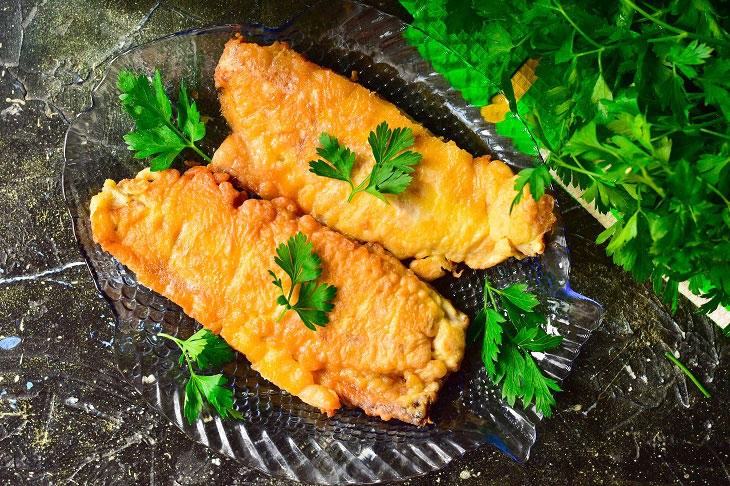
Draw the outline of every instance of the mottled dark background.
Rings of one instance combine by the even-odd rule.
[[[279,25],[307,7],[306,2],[276,1],[186,2],[182,1],[0,0],[0,301],[0,484],[102,483],[139,484],[258,484],[279,483],[195,444],[143,402],[115,369],[112,350],[113,320],[109,308],[95,290],[75,242],[61,192],[62,146],[68,122],[88,104],[89,94],[112,57],[131,46],[171,33],[207,24],[240,21]],[[646,284],[637,285],[593,243],[600,226],[564,193],[560,195],[573,263],[572,284],[576,291],[598,300],[606,309],[604,322],[584,348],[558,399],[555,417],[538,425],[538,440],[527,465],[517,464],[489,445],[467,455],[439,473],[407,483],[416,484],[681,483],[730,484],[728,385],[728,342],[706,318],[693,314],[693,305],[683,300],[676,315],[671,316]],[[707,400],[663,357],[665,351],[677,352],[713,394]],[[369,2],[388,12],[408,18],[396,1]]]

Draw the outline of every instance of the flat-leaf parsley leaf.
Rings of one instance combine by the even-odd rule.
[[[544,351],[555,348],[562,342],[562,336],[549,335],[541,326],[547,322],[544,315],[534,310],[539,303],[535,295],[526,292],[527,288],[526,284],[515,284],[501,290],[492,287],[488,279],[485,279],[484,290],[485,303],[468,329],[467,343],[472,344],[482,333],[481,357],[488,375],[494,384],[502,384],[502,395],[512,407],[517,397],[521,398],[525,407],[534,402],[537,411],[550,418],[552,412],[551,408],[555,403],[551,390],[556,391],[562,390],[556,381],[544,375],[530,354],[531,351]],[[498,311],[497,296],[507,314],[508,320]]]
[[[676,309],[679,282],[688,281],[692,292],[708,300],[699,310],[708,313],[721,306],[730,308],[730,176],[730,27],[724,2],[669,0],[658,6],[634,0],[598,4],[589,0],[506,0],[453,2],[446,0],[400,0],[415,19],[403,36],[471,103],[483,107],[501,90],[512,111],[504,122],[497,123],[498,132],[510,135],[521,150],[545,155],[545,165],[522,171],[516,181],[517,202],[528,182],[533,199],[539,200],[553,175],[583,191],[582,198],[603,213],[611,212],[618,221],[599,241],[608,242],[607,253],[640,282],[649,279],[662,299]],[[540,60],[530,87],[517,101],[510,79],[527,59]]]
[[[348,202],[359,192],[366,192],[389,204],[384,194],[401,194],[412,181],[413,166],[419,163],[422,157],[419,153],[406,150],[414,145],[412,129],[400,127],[391,130],[385,121],[369,133],[368,142],[371,147],[375,163],[369,175],[356,186],[352,178],[352,171],[356,154],[340,144],[336,138],[326,133],[320,134],[320,145],[316,152],[322,159],[309,161],[310,173],[347,182],[351,189]]]
[[[233,394],[231,390],[223,386],[228,382],[221,374],[206,376],[196,374],[193,368],[193,362],[197,363],[198,370],[202,370],[212,366],[219,366],[231,360],[234,356],[232,350],[224,340],[206,329],[201,329],[187,339],[183,340],[162,332],[156,335],[173,341],[181,349],[180,366],[185,361],[188,366],[190,376],[185,388],[184,415],[191,425],[199,416],[203,403],[203,397],[211,404],[223,419],[230,417],[242,420],[242,415],[233,408]]]
[[[168,168],[181,151],[187,148],[194,149],[206,162],[211,162],[210,158],[194,144],[203,138],[206,132],[205,126],[201,119],[195,101],[191,101],[186,92],[184,79],[181,83],[177,107],[177,116],[174,124],[171,103],[164,90],[159,72],[157,69],[151,86],[144,74],[137,76],[127,71],[120,71],[117,86],[122,92],[120,99],[126,112],[135,120],[136,130],[125,135],[124,139],[129,149],[135,152],[134,158],[143,158],[154,156],[150,163],[151,170],[158,171]]]
[[[282,243],[277,247],[274,261],[289,277],[291,284],[288,295],[285,291],[282,281],[272,270],[267,271],[273,278],[273,284],[280,289],[281,293],[278,297],[276,302],[285,308],[278,318],[279,322],[289,310],[294,310],[308,329],[315,330],[317,325],[323,327],[330,321],[327,315],[334,307],[332,300],[336,297],[337,288],[332,285],[316,282],[322,273],[321,260],[314,252],[311,244],[301,231],[288,239],[286,244]],[[292,303],[294,288],[299,285],[298,299],[296,303]]]

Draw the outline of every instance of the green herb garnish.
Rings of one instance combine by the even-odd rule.
[[[233,359],[233,351],[223,339],[206,329],[201,329],[187,339],[182,340],[165,333],[158,333],[157,335],[175,342],[182,351],[179,362],[181,366],[186,361],[189,369],[190,377],[185,388],[184,414],[190,424],[197,420],[202,409],[203,398],[214,407],[221,417],[225,419],[230,416],[237,419],[243,419],[242,415],[233,408],[233,392],[224,386],[228,381],[220,374],[208,376],[198,375],[194,372],[192,363],[196,362],[199,371],[214,366],[219,366]]]
[[[129,149],[136,152],[134,158],[143,158],[154,156],[150,163],[151,171],[166,170],[183,149],[189,148],[194,150],[207,162],[211,162],[210,158],[197,147],[194,143],[204,138],[206,131],[195,102],[188,97],[183,79],[181,81],[176,118],[174,124],[171,103],[163,88],[160,73],[156,69],[152,87],[144,75],[136,76],[128,71],[120,71],[117,86],[122,92],[120,99],[127,113],[135,119],[136,131],[129,133],[123,137]]]
[[[337,287],[324,283],[318,284],[316,281],[322,274],[321,260],[313,251],[311,243],[307,241],[306,237],[301,231],[288,239],[286,244],[282,243],[277,247],[274,261],[289,277],[291,284],[288,294],[284,291],[282,282],[272,270],[267,271],[274,279],[272,283],[281,290],[282,294],[277,298],[276,303],[285,307],[278,319],[279,322],[289,310],[294,310],[299,316],[306,327],[312,330],[316,330],[316,326],[324,327],[329,321],[327,314],[335,307],[331,301],[336,297]],[[299,293],[297,303],[291,303],[295,285],[299,285]]]
[[[383,194],[401,194],[413,179],[409,174],[414,171],[413,166],[419,163],[422,154],[405,150],[413,146],[414,140],[411,128],[396,128],[391,130],[386,122],[382,122],[374,132],[370,132],[368,142],[371,147],[375,163],[370,174],[357,186],[352,179],[352,170],[356,154],[340,144],[336,138],[326,133],[320,135],[320,146],[316,151],[323,159],[309,162],[310,172],[326,177],[345,181],[350,185],[351,191],[347,200],[349,203],[357,192],[366,192],[389,204]]]
[[[541,326],[547,322],[544,315],[534,310],[539,303],[535,295],[526,292],[526,284],[515,284],[501,290],[491,287],[489,280],[485,278],[484,290],[485,303],[469,327],[467,335],[467,345],[471,345],[483,333],[481,356],[488,374],[493,383],[498,384],[502,383],[502,396],[512,407],[517,397],[521,398],[525,407],[534,401],[537,411],[550,418],[552,412],[551,408],[555,401],[550,390],[562,391],[556,381],[544,375],[531,355],[530,351],[546,351],[557,347],[562,341],[562,336],[549,335]],[[507,314],[507,319],[499,312],[495,295],[500,299],[502,306]]]
[[[521,150],[546,153],[545,165],[521,172],[516,184],[518,201],[527,182],[533,199],[540,199],[551,180],[551,173],[584,191],[582,198],[603,213],[611,212],[618,221],[597,239],[608,243],[607,252],[639,281],[650,279],[665,302],[676,308],[679,282],[688,281],[692,292],[709,300],[700,310],[708,314],[720,306],[730,307],[730,37],[728,17],[718,13],[723,2],[673,0],[656,4],[626,0],[599,4],[588,0],[492,1],[400,0],[415,19],[404,35],[469,102],[483,107],[500,89],[510,104],[511,115],[496,128],[514,138]],[[536,82],[518,102],[512,89],[511,76],[528,59],[539,59]]]
[[[703,394],[707,398],[711,398],[710,394],[693,374],[689,370],[686,366],[682,363],[672,354],[668,352],[665,352],[665,357],[671,361],[683,371],[697,387]]]

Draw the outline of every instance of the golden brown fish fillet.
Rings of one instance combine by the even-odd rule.
[[[445,142],[411,120],[396,107],[360,85],[306,60],[284,44],[276,43],[266,48],[234,38],[226,44],[215,74],[222,110],[234,133],[225,140],[213,158],[213,167],[231,174],[241,184],[267,200],[283,196],[293,200],[305,211],[324,224],[358,240],[379,243],[400,259],[415,257],[411,269],[428,280],[444,275],[442,269],[452,269],[452,262],[464,262],[472,268],[488,268],[512,256],[519,258],[539,254],[544,250],[543,237],[554,221],[552,198],[547,194],[536,204],[528,194],[510,215],[509,208],[516,193],[513,188],[516,177],[504,163],[485,157],[475,158],[452,142]],[[326,132],[357,153],[353,174],[357,184],[369,174],[374,162],[367,140],[369,132],[385,119],[390,127],[410,127],[415,137],[414,150],[424,157],[416,167],[410,186],[401,195],[388,195],[389,205],[366,193],[359,194],[348,204],[349,186],[344,182],[315,175],[309,171],[308,161],[318,158],[316,151],[319,135]]]
[[[181,176],[175,169],[159,172],[141,171],[136,178],[117,183],[107,179],[102,191],[91,200],[91,220],[94,240],[136,274],[140,282],[176,302],[184,311],[244,354],[263,377],[306,402],[330,414],[340,407],[340,400],[386,420],[392,417],[420,426],[428,421],[428,412],[446,375],[457,370],[463,357],[467,318],[435,291],[377,245],[360,245],[319,224],[310,215],[298,216],[295,204],[283,198],[272,201],[248,200],[227,181],[227,175],[196,166]],[[300,231],[305,234],[322,261],[322,280],[339,288],[328,325],[315,331],[308,330],[292,310],[278,323],[277,290],[266,271],[272,269],[288,284],[288,277],[274,264],[275,247]]]

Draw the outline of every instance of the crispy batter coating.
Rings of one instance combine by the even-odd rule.
[[[207,167],[194,167],[181,176],[175,169],[159,172],[141,171],[136,178],[116,183],[107,179],[102,191],[91,200],[91,218],[94,240],[138,275],[138,281],[178,303],[184,311],[247,356],[255,370],[276,385],[331,415],[343,401],[384,419],[395,418],[418,425],[428,422],[428,412],[446,375],[458,369],[464,353],[467,318],[378,245],[360,245],[323,226],[309,215],[299,216],[295,205],[289,200],[248,200],[229,183],[227,174],[211,172]],[[282,308],[275,303],[278,292],[266,270],[273,269],[287,285],[289,279],[274,262],[275,247],[300,231],[305,234],[322,261],[322,279],[338,288],[329,324],[315,332],[307,329],[293,310],[276,322]]]
[[[543,237],[554,221],[552,196],[546,195],[536,204],[527,193],[510,216],[509,207],[516,193],[513,188],[516,177],[504,163],[486,157],[474,158],[454,143],[441,140],[410,119],[396,107],[360,85],[308,61],[285,45],[278,43],[265,47],[233,39],[227,45],[217,67],[215,77],[223,113],[233,130],[213,157],[213,167],[231,174],[241,184],[267,200],[283,196],[293,200],[305,211],[324,224],[358,240],[379,243],[400,259],[415,258],[410,268],[427,280],[434,279],[453,268],[452,262],[464,262],[472,268],[488,268],[512,256],[519,258],[538,254],[544,250]],[[348,204],[349,186],[345,182],[318,176],[309,171],[308,161],[318,158],[316,151],[319,135],[326,132],[357,153],[353,174],[356,183],[363,181],[375,163],[367,139],[370,132],[385,119],[390,127],[410,127],[415,137],[414,149],[423,156],[406,191],[397,196],[387,195],[390,206],[366,193],[359,194]]]

